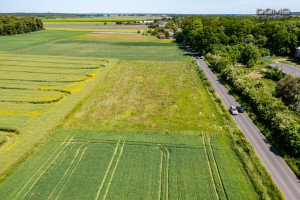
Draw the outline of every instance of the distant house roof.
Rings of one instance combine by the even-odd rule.
[[[162,38],[166,38],[166,35],[161,35],[158,37]]]
[[[173,29],[164,29],[169,32],[174,32]]]

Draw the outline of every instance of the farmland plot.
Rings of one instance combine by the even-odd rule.
[[[225,152],[234,158],[230,163],[226,163],[227,171],[214,171],[213,167],[217,169],[219,163],[210,160],[207,151],[215,146],[206,146],[205,141],[211,139],[207,137],[172,136],[150,135],[152,136],[137,134],[127,134],[92,132],[68,132],[59,128],[45,145],[0,186],[0,199],[11,199],[119,199],[239,199],[238,196],[228,196],[239,190],[239,195],[245,199],[257,199],[251,187],[244,191],[244,185],[251,185],[247,178],[238,179],[234,182],[228,182],[230,178],[237,176],[245,177],[233,152],[229,150]],[[210,138],[218,143],[218,147],[222,148],[222,138]],[[218,155],[220,151],[216,150],[210,155]],[[232,187],[224,187],[229,183]],[[214,180],[214,176],[219,177]]]
[[[0,173],[3,173],[10,165],[16,161],[42,139],[49,129],[54,128],[65,115],[92,89],[102,75],[103,76],[113,66],[115,61],[104,59],[90,58],[92,59],[65,57],[33,56],[19,56],[12,54],[1,54],[0,58],[0,130],[6,134],[1,133],[0,144]],[[86,86],[91,86],[86,91]]]
[[[92,59],[97,58],[105,58],[131,60],[175,60],[179,61],[186,60],[190,60],[190,53],[188,53],[183,45],[174,42],[174,40],[161,40],[154,37],[136,35],[137,30],[131,29],[80,29],[64,28],[66,29],[52,30],[48,30],[14,36],[0,36],[0,52],[7,52],[16,54],[27,55],[63,56],[76,57],[88,57]],[[104,37],[94,37],[96,32],[107,35]],[[129,35],[133,35],[133,37],[128,37]],[[60,61],[64,59],[61,57]]]
[[[221,135],[225,133],[222,127],[224,124],[222,117],[218,114],[215,106],[209,97],[203,85],[199,80],[193,67],[189,62],[163,61],[123,61],[112,70],[105,79],[103,79],[85,103],[78,107],[76,111],[66,120],[63,126],[69,129],[78,129],[127,132],[148,133],[179,133],[188,135],[209,134]]]

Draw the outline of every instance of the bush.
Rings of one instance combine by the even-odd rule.
[[[265,72],[265,77],[271,79],[275,81],[278,81],[283,78],[284,75],[283,74],[282,70],[280,69],[276,66],[276,67],[272,69],[268,69],[266,73]]]

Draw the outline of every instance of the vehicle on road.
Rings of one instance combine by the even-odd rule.
[[[237,106],[236,109],[237,109],[239,113],[243,113],[244,112],[244,108],[240,106]]]
[[[238,115],[238,111],[236,107],[234,106],[230,106],[229,110],[232,115]]]
[[[201,56],[200,59],[204,59],[205,57],[206,56]]]

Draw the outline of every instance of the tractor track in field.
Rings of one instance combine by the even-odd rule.
[[[205,136],[203,136],[203,142],[205,149],[204,147],[207,162],[210,174],[214,188],[216,196],[218,200],[220,199],[219,195],[217,191],[217,188],[213,174],[212,169],[211,163],[210,163],[208,154],[207,149],[205,142]]]
[[[161,200],[168,200],[169,196],[169,176],[170,158],[171,154],[167,147],[164,146],[159,144],[156,148],[158,148],[161,152],[161,158],[160,173],[160,177],[159,190],[158,199]]]
[[[68,167],[63,175],[52,191],[48,197],[47,199],[49,199],[53,194],[58,186],[63,180],[64,178],[68,173],[70,169],[77,157],[81,149],[84,145],[81,145],[77,150],[77,151],[73,159],[70,163]]]
[[[11,147],[15,142],[15,138],[14,138],[13,134],[9,135],[6,135],[6,141],[0,145],[0,153],[3,151],[5,151]]]
[[[113,178],[116,170],[119,163],[119,161],[122,155],[125,143],[125,139],[123,142],[123,143],[122,147],[121,147],[119,155],[114,168],[110,179],[108,183],[108,185],[106,189],[106,191],[103,198],[105,200],[111,184]]]
[[[58,157],[66,147],[70,144],[72,140],[69,140],[67,143],[66,142],[69,136],[68,136],[65,141],[62,142],[59,147],[56,148],[56,149],[51,155],[44,163],[36,172],[24,185],[17,194],[14,199],[15,199],[20,195],[30,182],[34,179],[36,175],[38,175],[46,165],[47,163],[48,165],[46,168],[39,177],[38,176],[35,182],[34,182],[30,188],[22,197],[22,199],[26,196],[29,191],[34,185],[38,180],[45,172],[50,166]],[[56,155],[52,161],[51,160],[51,158],[55,155],[57,151],[59,151],[57,155]],[[60,147],[62,147],[62,148],[59,152]],[[49,161],[51,161],[50,164],[48,164]],[[65,145],[64,145],[65,143],[67,144]]]
[[[226,198],[227,200],[228,198],[224,185],[223,181],[220,174],[218,165],[217,165],[213,149],[211,143],[210,137],[208,137],[208,142],[210,150],[212,155],[213,163],[217,171],[218,179],[221,184],[222,191]]]
[[[73,143],[87,142],[94,143],[110,143],[112,144],[116,142],[116,140],[102,139],[73,139]],[[167,147],[183,148],[188,149],[200,149],[204,147],[199,147],[199,145],[195,145],[177,144],[167,143],[163,143],[164,146]],[[132,141],[126,141],[126,145],[130,145],[135,146],[135,145],[140,146],[150,146],[157,147],[157,145],[161,145],[156,142],[150,142]],[[60,139],[57,139],[57,141],[60,141]]]
[[[80,157],[78,161],[75,165],[71,173],[64,184],[62,188],[55,199],[58,199],[61,193],[64,189],[69,180],[72,176],[76,169],[78,164],[79,164],[83,157],[85,153],[88,148],[88,146],[84,148]]]
[[[105,192],[103,195],[102,199],[105,199],[109,190],[109,188],[111,184],[112,180],[116,170],[119,163],[119,161],[122,155],[125,144],[125,140],[124,139],[122,145],[119,139],[118,141],[111,159],[108,165],[106,172],[98,189],[95,199],[96,200],[98,199],[105,184],[108,177],[109,175],[110,177],[110,179],[108,181]],[[119,157],[117,158],[115,162],[115,160],[116,155]],[[112,173],[111,170],[112,166],[113,168]]]

